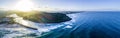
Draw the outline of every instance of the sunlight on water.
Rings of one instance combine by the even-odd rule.
[[[6,38],[7,37],[11,37],[11,38],[16,36],[20,36],[28,34],[34,33],[39,36],[41,36],[42,33],[46,32],[50,32],[50,31],[64,26],[64,30],[66,28],[72,28],[71,24],[72,26],[73,24],[72,25],[71,21],[75,21],[76,20],[72,20],[67,22],[61,23],[59,23],[55,24],[57,23],[53,24],[55,23],[48,24],[50,23],[47,24],[37,23],[27,20],[25,20],[21,17],[15,14],[12,14],[6,17],[12,17],[15,22],[20,24],[22,25],[15,25],[19,27],[17,28],[6,28],[6,30],[14,31],[18,31],[11,34],[7,34],[3,37]],[[34,28],[38,30],[29,29],[30,28]],[[28,28],[24,28],[26,27],[30,27]],[[24,26],[25,26],[25,27],[21,27]],[[8,36],[11,35],[13,36]],[[66,25],[68,26],[65,26]]]
[[[28,20],[26,20],[14,14],[13,14],[7,17],[13,17],[17,23],[20,23],[18,24],[7,24],[9,25],[5,24],[1,24],[0,27],[0,29],[5,29],[1,31],[3,31],[8,30],[6,31],[10,33],[5,34],[4,38],[5,37],[18,37],[16,36],[23,37],[31,37],[32,35],[32,38],[38,37],[49,38],[99,38],[97,37],[106,38],[112,37],[115,38],[115,37],[119,38],[120,36],[119,37],[120,33],[118,32],[120,32],[119,28],[120,26],[119,21],[120,23],[120,15],[119,17],[120,13],[118,12],[106,12],[102,11],[104,12],[86,12],[82,13],[68,14],[66,15],[68,16],[73,19],[71,20],[66,22],[60,23],[48,23],[44,24],[42,23],[38,23],[32,22]],[[20,22],[20,20],[23,20],[23,22]],[[30,29],[32,28],[36,28],[36,30],[34,29]],[[26,22],[26,24],[22,23],[25,22]],[[6,26],[8,27],[3,27]],[[28,27],[30,28],[25,28]],[[30,22],[30,26],[29,24]],[[24,26],[26,27],[23,27]],[[12,36],[9,36],[10,35]]]
[[[21,17],[20,17],[15,14],[13,14],[8,17],[13,17],[14,19],[13,20],[18,23],[28,27],[36,28],[40,28],[39,27],[38,25],[34,25],[36,24],[30,21],[26,20],[25,20]]]

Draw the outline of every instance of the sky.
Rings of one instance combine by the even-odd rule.
[[[52,8],[55,9],[53,8],[57,9],[70,10],[74,11],[72,10],[76,11],[87,10],[120,10],[120,0],[31,0],[37,5],[38,5],[39,8],[45,8],[43,7],[48,8],[46,7],[51,8]],[[13,6],[18,0],[0,0],[0,7],[3,8],[8,8]]]

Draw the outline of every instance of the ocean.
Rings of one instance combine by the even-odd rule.
[[[120,38],[120,11],[86,11],[78,13],[67,14],[67,17],[68,15],[71,19],[72,17],[72,20],[66,22],[58,23],[52,23],[44,24],[40,23],[38,24],[42,26],[38,28],[38,30],[28,28],[24,27],[20,26],[22,25],[14,24],[0,24],[0,33],[1,33],[0,37],[3,38]],[[34,25],[36,25],[39,23],[34,23],[33,21]]]

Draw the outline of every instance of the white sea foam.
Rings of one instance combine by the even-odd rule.
[[[59,27],[65,26],[65,28],[72,28],[72,26],[69,25],[73,25],[71,22],[74,22],[74,21],[68,21],[68,22],[64,22],[64,23],[57,23],[57,24],[53,24],[52,22],[51,24],[42,24],[42,23],[36,23],[28,20],[24,20],[22,17],[18,16],[19,15],[13,14],[6,17],[13,17],[14,19],[13,20],[17,23],[19,23],[19,24],[12,24],[12,25],[10,25],[8,24],[9,26],[12,26],[12,27],[8,28],[7,27],[5,28],[3,27],[3,28],[0,28],[0,29],[4,29],[5,30],[11,31],[12,33],[9,34],[5,34],[5,36],[3,38],[6,38],[9,37],[9,38],[12,38],[16,36],[22,36],[22,35],[26,35],[26,34],[35,33],[36,35],[41,35],[43,32],[48,32],[50,31],[59,28]],[[30,28],[36,28],[37,30],[29,29],[29,28],[26,28],[26,27],[30,27]],[[26,26],[26,27],[23,27],[23,26]],[[19,24],[21,24],[20,26]],[[16,31],[15,33],[14,31]],[[10,37],[9,35],[11,35]],[[4,24],[3,24],[4,25]],[[1,25],[0,25],[1,26]],[[66,25],[66,26],[65,26]]]

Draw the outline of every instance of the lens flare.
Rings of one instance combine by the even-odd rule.
[[[35,8],[35,4],[30,0],[20,0],[19,2],[15,4],[14,10],[23,11],[31,11]]]

